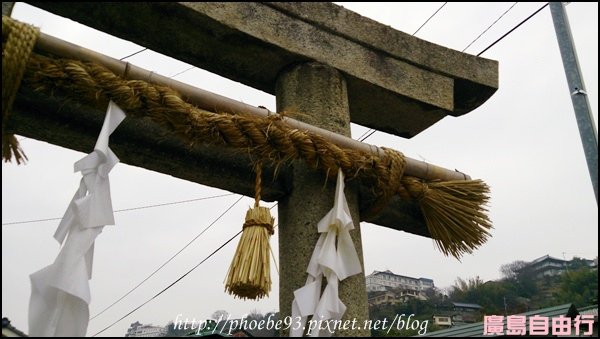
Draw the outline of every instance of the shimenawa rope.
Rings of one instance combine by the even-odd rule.
[[[335,174],[340,167],[347,179],[360,179],[367,187],[372,187],[374,198],[368,211],[361,211],[361,216],[378,213],[394,195],[417,200],[430,234],[444,254],[450,254],[458,258],[465,253],[470,253],[487,240],[492,225],[487,213],[489,188],[482,180],[426,182],[414,177],[403,176],[405,162],[403,154],[391,149],[385,149],[386,156],[382,157],[350,149],[343,149],[317,134],[292,128],[281,119],[265,118],[241,114],[223,114],[204,111],[185,101],[180,94],[165,86],[138,80],[125,80],[98,64],[67,59],[56,59],[32,53],[28,61],[22,85],[40,93],[55,95],[104,107],[109,99],[118,104],[130,118],[149,118],[166,130],[185,141],[190,148],[201,143],[224,145],[241,150],[264,163],[269,162],[276,168],[294,160],[303,160],[310,166],[328,174]],[[15,67],[11,63],[6,62],[3,53],[3,67]]]
[[[3,40],[2,61],[2,156],[5,162],[11,161],[13,153],[17,164],[28,160],[20,147],[18,142],[14,135],[5,131],[8,117],[21,82],[27,63],[39,34],[39,29],[11,19],[3,15],[2,22],[3,37],[5,33],[9,36],[5,45]]]

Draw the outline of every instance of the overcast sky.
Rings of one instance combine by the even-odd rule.
[[[369,143],[396,148],[409,156],[449,168],[456,168],[488,183],[492,190],[490,214],[495,226],[490,240],[472,255],[465,256],[461,262],[440,253],[429,239],[369,224],[362,224],[365,272],[388,269],[402,275],[431,278],[441,288],[450,286],[457,277],[467,278],[477,276],[484,280],[499,279],[499,265],[516,260],[529,260],[548,254],[569,259],[574,256],[593,258],[598,254],[598,213],[583,153],[550,14],[547,8],[483,55],[500,62],[500,89],[484,105],[464,117],[444,119],[412,139],[404,139],[379,132],[367,139]],[[94,315],[129,290],[187,243],[236,200],[239,196],[231,195],[216,199],[117,213],[115,226],[106,227],[96,242],[90,313]],[[62,216],[79,184],[80,174],[73,174],[73,164],[85,154],[25,138],[21,143],[29,159],[28,165],[2,164],[2,223]],[[257,302],[240,301],[223,292],[223,282],[235,249],[236,240],[167,292],[102,334],[123,337],[129,324],[135,321],[164,325],[179,314],[205,320],[216,310],[223,309],[238,317],[255,309],[263,313],[278,310],[278,275],[272,269],[273,287],[270,298]],[[2,315],[9,318],[16,327],[27,332],[27,315],[30,292],[29,275],[53,262],[60,248],[52,236],[59,221],[42,222],[2,226]],[[207,232],[155,276],[120,303],[90,323],[88,335],[94,334],[154,295],[204,258],[239,230],[252,199],[246,197]],[[227,192],[119,163],[110,174],[114,210],[220,195]],[[416,36],[461,51],[513,3],[448,3]],[[43,32],[117,58],[137,52],[141,47],[20,3],[14,7],[13,17],[40,26]],[[598,3],[570,3],[567,8],[580,62],[597,126],[598,98]],[[344,3],[346,7],[411,35],[442,3],[410,4]],[[254,105],[262,105],[275,111],[275,97],[195,68],[180,75],[175,79]],[[538,3],[519,3],[466,52],[476,54],[542,5]],[[170,77],[190,66],[146,50],[127,61]],[[366,128],[353,125],[353,137],[362,135]],[[278,244],[276,232],[270,241],[277,257]]]

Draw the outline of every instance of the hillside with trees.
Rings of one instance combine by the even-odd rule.
[[[568,303],[573,303],[577,308],[598,303],[598,273],[597,268],[589,268],[580,258],[576,258],[571,261],[568,271],[559,275],[538,277],[527,262],[517,261],[503,265],[499,268],[503,278],[498,280],[485,282],[478,277],[465,279],[457,278],[453,286],[444,292],[437,289],[428,292],[428,300],[410,300],[405,303],[374,305],[370,307],[370,318],[374,320],[393,319],[396,314],[415,314],[415,319],[429,320],[429,326],[427,332],[438,330],[433,324],[433,316],[443,314],[449,310],[453,302],[479,304],[482,308],[477,320],[481,321],[484,314],[515,314]],[[372,336],[400,335],[404,336],[417,335],[416,331],[411,330],[393,331],[372,331]]]

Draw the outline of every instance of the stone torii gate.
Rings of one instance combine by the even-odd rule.
[[[331,3],[77,3],[37,3],[33,5],[215,73],[275,95],[279,112],[288,112],[290,117],[339,134],[350,136],[350,121],[372,128],[408,138],[414,136],[447,115],[458,116],[470,112],[488,99],[498,87],[497,62],[454,51],[400,32]],[[250,161],[222,147],[202,145],[191,151],[180,141],[173,138],[156,141],[157,127],[146,120],[125,121],[111,139],[112,147],[122,162],[253,197],[254,180]],[[279,200],[280,272],[280,313],[282,317],[290,315],[294,291],[304,285],[307,265],[318,237],[315,226],[331,207],[334,185],[323,188],[323,175],[296,162],[293,167],[284,170],[275,181],[264,180],[262,198],[268,201]],[[89,129],[99,130],[105,111],[79,104],[61,102],[59,98],[44,97],[23,89],[17,98],[7,126],[8,131],[85,152],[93,147],[96,134]],[[346,191],[356,231],[350,233],[362,262],[362,251],[359,223],[364,221],[429,237],[417,204],[394,198],[379,215],[366,219],[360,217],[360,211],[371,195],[370,188],[349,184]],[[340,286],[340,298],[348,307],[343,319],[369,319],[364,273],[343,281]],[[337,335],[370,335],[367,329],[356,331],[338,331]],[[264,168],[266,176],[273,174],[274,168]]]

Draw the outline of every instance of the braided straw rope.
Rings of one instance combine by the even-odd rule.
[[[18,165],[28,159],[21,149],[17,140],[14,135],[5,133],[7,119],[18,90],[29,58],[39,34],[39,29],[33,27],[11,19],[3,15],[2,22],[3,37],[6,33],[8,37],[5,47],[3,41],[2,62],[2,156],[5,162],[10,161],[13,154]]]
[[[403,176],[405,160],[401,152],[385,148],[385,157],[350,149],[343,149],[317,134],[292,128],[281,119],[259,117],[243,114],[221,114],[204,111],[187,102],[181,95],[168,87],[139,80],[125,80],[99,64],[67,59],[55,59],[33,53],[29,59],[23,81],[24,86],[47,95],[59,95],[70,99],[104,107],[109,100],[113,100],[132,118],[149,118],[177,137],[185,141],[190,148],[201,143],[224,145],[240,150],[265,163],[270,162],[276,169],[283,164],[296,160],[303,160],[310,166],[333,176],[340,167],[348,179],[358,178],[368,187],[372,187],[375,198],[369,210],[361,212],[361,216],[378,213],[394,195],[417,200],[432,238],[444,254],[459,257],[466,253],[470,253],[486,241],[492,226],[487,214],[489,188],[482,180],[425,182],[413,177]]]

